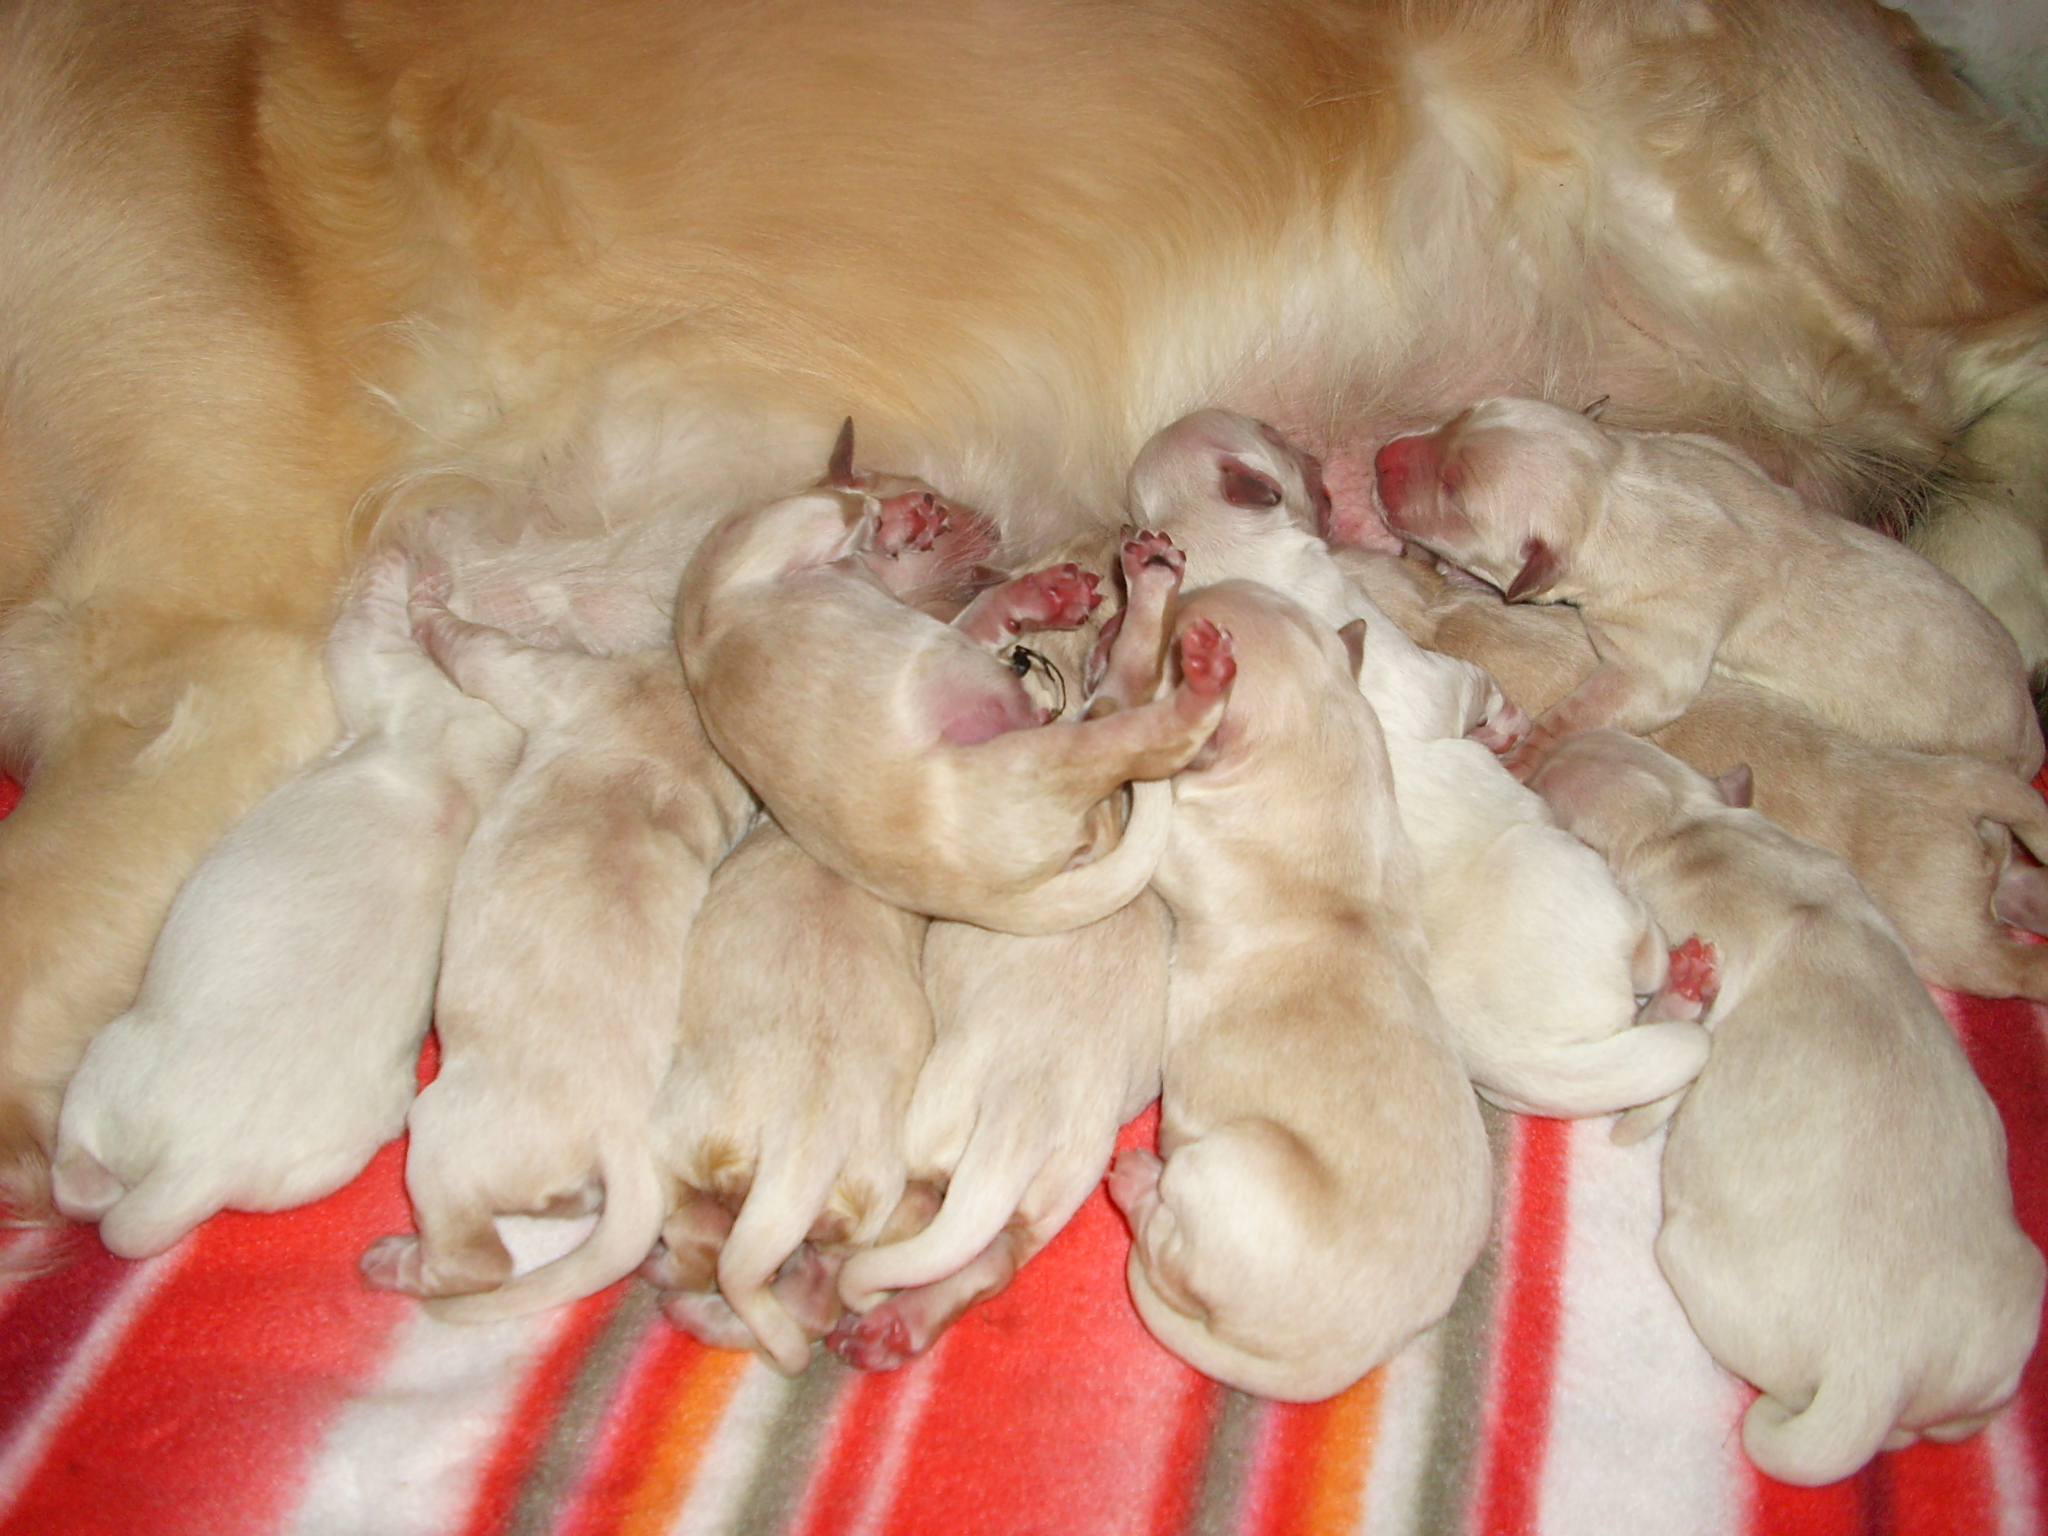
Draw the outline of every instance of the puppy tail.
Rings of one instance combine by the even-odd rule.
[[[785,1153],[781,1156],[763,1156],[753,1184],[718,1257],[718,1288],[736,1315],[751,1331],[768,1361],[786,1376],[800,1375],[810,1362],[812,1339],[771,1286],[785,1263],[797,1252],[824,1207],[839,1169],[831,1161]]]
[[[1896,1418],[1892,1403],[1874,1401],[1834,1378],[1825,1378],[1807,1408],[1794,1414],[1770,1395],[1761,1396],[1750,1406],[1743,1423],[1744,1450],[1759,1469],[1779,1481],[1802,1486],[1821,1486],[1851,1476],[1869,1462],[1884,1445]]]
[[[840,1272],[840,1297],[852,1310],[866,1312],[886,1293],[931,1284],[957,1273],[981,1254],[1008,1223],[1045,1160],[1021,1144],[1011,1125],[995,1127],[979,1122],[949,1182],[943,1204],[928,1226],[903,1241],[855,1253]]]
[[[438,1320],[474,1325],[524,1315],[588,1296],[631,1273],[646,1258],[659,1235],[668,1204],[663,1179],[644,1146],[614,1148],[600,1154],[599,1169],[604,1188],[604,1205],[598,1224],[587,1239],[573,1251],[495,1289],[474,1294],[427,1299],[422,1305]]]
[[[960,918],[995,931],[1024,936],[1055,934],[1095,923],[1121,910],[1146,889],[1165,851],[1171,830],[1173,793],[1169,780],[1133,782],[1131,815],[1117,846],[1104,856],[1088,864],[1057,874],[1026,893],[994,897]]]

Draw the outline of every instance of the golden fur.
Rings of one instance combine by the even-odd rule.
[[[1617,423],[1726,433],[1823,505],[1882,521],[1931,505],[1927,543],[2014,627],[2032,664],[2048,657],[2039,442],[2048,435],[2048,280],[2033,167],[1980,120],[1898,21],[1864,0],[1179,0],[1157,4],[617,0],[43,0],[0,12],[0,606],[0,716],[28,793],[0,837],[0,1153],[17,1193],[36,1197],[59,1089],[94,1028],[126,1007],[161,917],[185,872],[260,794],[332,736],[318,647],[353,559],[372,528],[457,499],[480,515],[587,530],[649,513],[706,520],[763,482],[796,488],[850,410],[875,461],[1001,511],[1018,559],[1109,516],[1131,455],[1157,427],[1212,400],[1260,415],[1332,459],[1487,392],[1612,399]],[[703,476],[682,449],[710,414],[760,409],[811,425],[766,435],[749,474]]]

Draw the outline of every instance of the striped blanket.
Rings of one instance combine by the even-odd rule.
[[[1548,1533],[1560,1536],[2010,1536],[2048,1530],[2038,1511],[2048,1464],[2048,1355],[2036,1358],[2014,1407],[1974,1440],[1883,1455],[1858,1478],[1821,1490],[1787,1489],[1748,1468],[1736,1428],[1751,1394],[1704,1355],[1652,1261],[1660,1138],[1617,1149],[1601,1124],[1488,1115],[1500,1190],[1496,1237],[1443,1326],[1347,1393],[1319,1406],[1274,1405],[1216,1387],[1163,1352],[1138,1325],[1122,1285],[1127,1234],[1100,1193],[1008,1291],[973,1311],[913,1367],[864,1377],[824,1355],[793,1381],[749,1357],[710,1351],[668,1327],[637,1280],[552,1315],[469,1329],[440,1323],[358,1282],[355,1257],[375,1236],[407,1226],[399,1146],[388,1147],[348,1189],[287,1215],[218,1217],[169,1254],[136,1264],[110,1258],[87,1230],[12,1232],[4,1254],[41,1271],[0,1288],[0,1536],[493,1536],[497,1533],[992,1536]],[[2006,1122],[2021,1222],[2048,1245],[2048,1039],[2032,1004],[1943,999]],[[1125,1130],[1126,1146],[1152,1137],[1150,1114]]]

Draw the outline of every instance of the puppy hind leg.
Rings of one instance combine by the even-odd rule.
[[[839,1169],[839,1160],[787,1154],[779,1157],[765,1157],[718,1259],[718,1289],[741,1320],[752,1332],[769,1362],[785,1375],[798,1376],[809,1364],[812,1339],[772,1289],[772,1283],[804,1240],[822,1210]]]
[[[1004,1289],[1037,1246],[1021,1226],[1006,1227],[975,1258],[942,1280],[898,1292],[873,1306],[867,1313],[845,1319],[826,1339],[827,1347],[856,1368],[867,1371],[896,1369],[928,1350],[947,1329],[974,1304]]]
[[[161,1166],[108,1209],[99,1220],[100,1241],[111,1252],[125,1259],[149,1258],[166,1251],[224,1206],[223,1193],[207,1179],[187,1177]]]

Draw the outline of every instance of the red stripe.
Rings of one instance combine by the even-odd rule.
[[[88,1330],[108,1297],[138,1267],[116,1258],[81,1233],[81,1254],[54,1271],[24,1283],[6,1307],[4,1329],[0,1329],[0,1444],[12,1436],[57,1377],[77,1343]]]
[[[591,1346],[602,1331],[629,1280],[571,1305],[503,1421],[501,1434],[482,1475],[466,1524],[462,1528],[465,1536],[494,1536],[504,1528],[537,1458],[545,1446],[561,1406]]]
[[[356,1183],[326,1201],[282,1215],[216,1217],[187,1240],[193,1248],[177,1271],[143,1307],[119,1349],[52,1440],[43,1462],[0,1527],[0,1536],[129,1536],[138,1531],[238,1532],[272,1528],[288,1508],[325,1424],[370,1372],[409,1303],[366,1290],[354,1272],[353,1257],[372,1237],[403,1218],[396,1147],[386,1149]]]
[[[1879,1536],[1883,1528],[1880,1503],[1873,1498],[1874,1484],[1880,1475],[1872,1468],[1853,1478],[1817,1488],[1796,1487],[1773,1480],[1752,1468],[1751,1536]]]
[[[0,818],[3,818],[11,812],[19,801],[22,793],[20,785],[14,779],[0,774]]]
[[[1897,1453],[1879,1458],[1878,1468],[1885,1483],[1892,1536],[1994,1536],[1999,1527],[1997,1502],[1987,1446],[1981,1436],[1959,1444],[1943,1445],[1924,1441]]]
[[[1546,1447],[1554,1361],[1559,1337],[1563,1270],[1569,1202],[1568,1182],[1570,1122],[1524,1117],[1515,1121],[1510,1193],[1501,1242],[1503,1276],[1493,1380],[1476,1530],[1483,1536],[1516,1536],[1534,1530]]]

